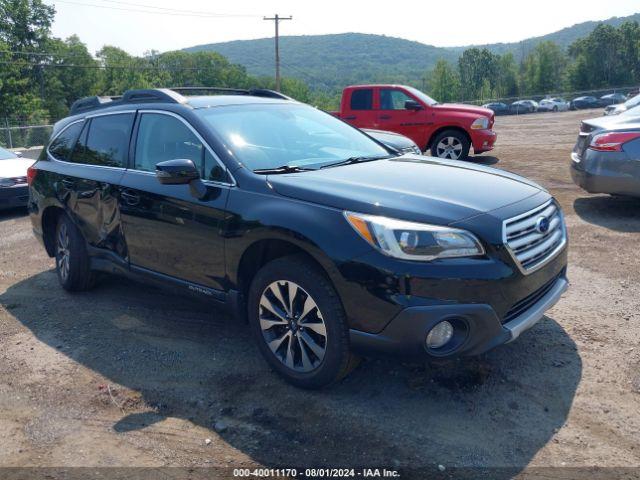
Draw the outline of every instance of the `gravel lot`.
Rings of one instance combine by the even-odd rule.
[[[537,467],[638,467],[640,473],[640,266],[640,201],[588,195],[573,185],[567,170],[580,119],[600,115],[599,110],[497,118],[498,146],[491,155],[478,156],[473,160],[529,176],[548,188],[563,204],[570,233],[570,290],[545,319],[515,342],[475,359],[443,365],[409,365],[387,360],[366,360],[344,382],[329,390],[308,393],[288,386],[270,372],[251,341],[247,327],[201,303],[115,277],[105,279],[90,293],[70,295],[59,289],[51,261],[32,236],[29,220],[22,211],[0,212],[0,466],[188,466],[315,466],[420,467],[437,473],[439,464],[450,472],[457,467],[510,467],[492,475],[536,477]]]

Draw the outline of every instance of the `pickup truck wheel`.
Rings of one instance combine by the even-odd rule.
[[[87,252],[85,239],[76,226],[65,213],[59,219],[56,227],[55,244],[55,256],[57,277],[62,287],[68,291],[82,291],[90,289],[93,285],[94,275],[90,268],[90,261]]]
[[[447,130],[440,133],[433,142],[431,148],[431,154],[436,157],[457,160],[463,160],[467,158],[470,148],[470,143],[466,136],[460,132],[455,130]]]
[[[291,256],[274,260],[263,267],[256,276],[251,285],[248,298],[249,320],[252,332],[262,354],[273,369],[290,383],[302,388],[320,388],[341,380],[357,363],[357,359],[349,351],[348,330],[345,313],[334,288],[324,274],[302,256]]]

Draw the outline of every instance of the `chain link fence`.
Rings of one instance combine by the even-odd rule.
[[[29,148],[46,144],[52,132],[53,125],[49,124],[35,125],[13,125],[8,121],[4,121],[0,128],[0,146],[11,149],[20,148]]]

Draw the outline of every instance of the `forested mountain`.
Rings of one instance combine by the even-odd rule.
[[[432,70],[439,58],[455,63],[464,50],[471,47],[436,47],[402,39],[381,35],[347,33],[341,34],[306,36],[281,36],[282,71],[284,75],[301,79],[314,88],[326,89],[340,87],[350,83],[359,83],[371,81],[409,83],[422,87],[426,71]],[[244,65],[251,75],[273,75],[273,38],[256,39],[195,46],[185,50],[192,52],[203,51],[215,51],[227,57],[231,62]],[[520,42],[483,45],[477,46],[498,54],[512,53],[517,64],[539,44],[545,41],[552,41],[564,50],[577,39],[587,36],[600,23],[618,26],[625,21],[640,21],[640,13],[625,17],[615,17],[601,22],[591,21],[578,24],[544,36],[526,39]]]

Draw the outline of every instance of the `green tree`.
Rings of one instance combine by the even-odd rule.
[[[0,63],[0,115],[22,121],[29,121],[33,116],[41,117],[45,115],[40,97],[42,92],[38,87],[43,85],[43,69],[34,67],[42,60],[38,54],[45,51],[50,41],[50,29],[55,11],[53,7],[45,5],[41,0],[0,0]]]
[[[451,64],[443,59],[439,59],[436,65],[430,76],[430,93],[438,102],[449,102],[457,100],[459,98],[460,80],[458,74]]]
[[[91,55],[85,46],[77,36],[73,35],[64,41],[57,39],[52,40],[48,49],[52,55],[47,64],[43,68],[44,81],[46,96],[43,104],[52,118],[57,119],[66,115],[71,104],[79,98],[98,94],[98,81],[100,77],[99,64]]]
[[[621,58],[622,65],[626,66],[628,72],[628,76],[624,81],[629,83],[634,82],[640,82],[640,25],[636,22],[624,22],[618,29],[620,37],[619,53]]]
[[[216,52],[204,51],[193,53],[182,51],[174,51],[158,55],[152,58],[148,57],[149,63],[158,68],[152,74],[156,80],[160,80],[160,85],[180,86],[184,87],[195,86],[225,87],[242,88],[248,86],[247,74],[244,67],[232,64],[224,57]]]
[[[462,100],[479,100],[490,97],[496,86],[499,67],[499,57],[486,49],[471,48],[464,51],[458,62],[459,74],[461,87],[460,88]]]
[[[588,36],[578,40],[569,46],[569,54],[573,61],[568,71],[569,85],[575,89],[585,89],[627,85],[640,81],[640,56],[638,52],[640,41],[640,28],[637,22],[626,22],[617,28],[604,24],[598,25]]]
[[[55,13],[55,8],[44,4],[41,0],[0,0],[0,39],[6,43],[11,51],[34,52],[44,48],[50,39],[50,29]]]
[[[535,48],[525,59],[522,66],[521,83],[523,93],[548,93],[560,91],[562,87],[567,63],[566,57],[560,48],[553,41],[545,41],[538,44]]]
[[[104,46],[97,54],[102,70],[98,84],[98,91],[104,95],[120,95],[125,91],[129,89],[142,88],[150,88],[154,82],[154,69],[148,59],[132,56],[123,50],[113,46]]]
[[[517,69],[513,54],[509,52],[501,56],[498,61],[497,76],[495,84],[494,95],[497,98],[512,97],[518,95],[518,76]]]

